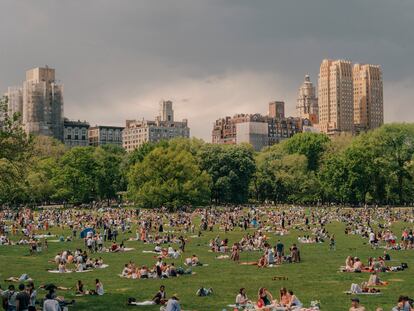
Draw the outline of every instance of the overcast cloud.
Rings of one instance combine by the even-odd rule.
[[[384,73],[385,121],[414,121],[414,1],[408,0],[195,0],[0,0],[0,89],[3,93],[8,86],[20,84],[24,79],[26,69],[47,64],[57,70],[57,77],[64,83],[65,115],[72,119],[88,120],[91,124],[123,125],[126,118],[153,118],[157,113],[159,99],[174,99],[176,118],[188,118],[193,136],[210,140],[211,125],[217,117],[245,112],[266,112],[268,101],[285,99],[288,113],[294,115],[297,90],[307,73],[315,84],[320,63],[323,58],[341,58],[358,62],[382,65]]]

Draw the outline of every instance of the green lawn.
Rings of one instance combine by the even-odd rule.
[[[382,254],[383,249],[371,250],[360,236],[344,236],[344,225],[337,223],[328,225],[329,232],[335,233],[337,244],[337,251],[329,251],[328,244],[299,244],[302,260],[301,264],[288,264],[275,268],[259,269],[254,266],[241,266],[229,260],[216,260],[216,254],[208,252],[208,241],[219,233],[221,238],[228,237],[231,245],[234,241],[238,241],[244,233],[239,229],[226,235],[215,228],[214,232],[203,233],[202,238],[190,239],[184,257],[196,253],[202,262],[210,266],[193,268],[195,275],[162,280],[137,280],[123,279],[117,276],[122,270],[124,264],[131,260],[138,264],[152,265],[155,261],[152,254],[143,254],[141,250],[152,250],[153,246],[134,241],[126,242],[126,246],[136,248],[132,252],[112,254],[108,253],[100,254],[109,268],[86,273],[54,274],[45,271],[56,266],[48,262],[59,251],[83,246],[82,240],[66,243],[49,243],[49,249],[41,254],[30,256],[27,246],[0,246],[0,283],[4,289],[8,285],[3,280],[11,276],[18,276],[27,272],[35,281],[35,285],[52,282],[61,286],[74,287],[77,280],[81,279],[89,289],[93,289],[95,277],[103,282],[106,293],[101,297],[94,296],[74,297],[73,291],[58,292],[69,299],[76,299],[76,304],[71,310],[123,310],[127,308],[143,310],[159,310],[158,306],[126,307],[127,297],[134,297],[138,300],[149,300],[162,284],[166,285],[167,295],[179,293],[183,309],[188,310],[220,311],[233,302],[240,287],[245,287],[250,298],[255,298],[259,287],[267,287],[275,297],[282,286],[292,290],[307,307],[311,300],[320,300],[322,310],[335,311],[348,310],[351,297],[341,293],[350,288],[351,283],[360,283],[368,278],[370,274],[338,273],[338,267],[343,265],[347,255],[359,256],[365,263],[369,256],[375,257]],[[402,272],[380,274],[382,279],[391,282],[389,286],[383,289],[383,296],[360,296],[361,302],[370,310],[374,311],[378,305],[389,311],[394,305],[399,294],[414,295],[414,250],[408,251],[390,251],[393,264],[408,263],[409,269]],[[297,237],[304,232],[291,231],[289,235],[281,238],[287,248],[297,241]],[[207,297],[196,297],[195,292],[201,286],[214,288],[214,295]],[[255,261],[260,255],[259,251],[241,254],[241,261]],[[274,275],[288,276],[288,281],[272,281]],[[399,233],[404,224],[394,224],[395,233]],[[177,267],[182,265],[184,258],[174,261]],[[272,245],[278,238],[270,233]],[[51,232],[59,235],[63,232],[55,229]],[[45,292],[39,291],[39,298]],[[123,238],[134,236],[130,233]],[[66,229],[64,235],[71,234]]]

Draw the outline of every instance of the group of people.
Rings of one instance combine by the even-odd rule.
[[[391,311],[414,311],[414,301],[407,296],[401,295],[401,297],[400,295],[396,304],[392,309]],[[358,297],[355,297],[351,298],[351,306],[348,311],[367,311],[367,309],[360,303],[360,299]],[[385,311],[382,307],[378,307],[374,310],[377,311]]]
[[[260,259],[254,263],[261,267],[267,267],[289,262],[296,263],[301,262],[301,253],[296,243],[287,248],[279,239],[272,247],[271,240],[274,235],[281,233],[286,234],[295,228],[305,232],[297,240],[303,243],[313,243],[329,240],[331,249],[335,249],[335,238],[326,231],[326,225],[337,220],[345,224],[347,234],[357,234],[368,240],[368,244],[374,247],[409,250],[413,248],[413,231],[409,228],[403,229],[400,241],[390,228],[392,222],[398,219],[413,223],[414,217],[411,212],[386,209],[358,209],[322,208],[306,210],[300,207],[279,208],[235,207],[227,207],[218,209],[212,208],[179,211],[175,213],[165,213],[165,210],[144,210],[101,208],[98,213],[74,209],[45,209],[35,213],[29,209],[0,212],[0,245],[13,244],[10,235],[23,236],[31,248],[47,246],[47,240],[41,244],[34,236],[39,232],[56,232],[70,229],[74,240],[86,228],[91,228],[84,239],[85,250],[78,249],[74,252],[67,250],[58,253],[52,262],[58,265],[57,272],[64,273],[71,270],[80,272],[91,269],[102,267],[104,263],[102,258],[91,258],[91,254],[107,250],[111,252],[122,252],[125,248],[124,242],[117,243],[120,234],[126,232],[131,234],[132,243],[154,244],[157,261],[153,266],[137,265],[131,260],[124,267],[121,273],[122,277],[134,279],[156,278],[161,279],[192,273],[191,267],[202,265],[197,255],[186,258],[184,264],[189,268],[176,267],[174,263],[164,262],[168,258],[177,261],[185,250],[188,234],[198,234],[195,238],[200,237],[202,231],[224,231],[224,236],[211,239],[208,246],[211,251],[221,253],[228,253],[233,261],[240,262],[241,252],[258,251],[262,253]],[[374,272],[367,283],[360,286],[362,291],[373,286],[381,286],[382,282],[377,272],[392,271],[393,267],[386,266],[386,261],[390,259],[388,253],[384,252],[384,256],[372,258],[365,264],[358,258],[349,256],[345,261],[344,272]],[[261,308],[272,306],[294,310],[303,306],[293,292],[282,288],[276,300],[266,288],[260,288],[257,301],[253,305]],[[99,295],[104,293],[102,283],[98,282],[96,288],[90,291],[85,290],[80,280],[76,286],[76,294],[95,293]],[[244,289],[238,294],[237,305],[243,305],[243,301],[249,302]],[[234,241],[226,234],[236,230],[243,232],[241,237]],[[195,218],[200,219],[200,226],[196,228]],[[68,265],[74,265],[74,269],[69,269]],[[136,229],[135,238],[132,229]],[[173,243],[177,244],[177,248],[173,247]]]
[[[293,310],[301,310],[303,306],[302,302],[298,298],[293,292],[292,290],[287,290],[286,288],[282,287],[279,292],[279,296],[276,298],[271,294],[269,290],[264,287],[260,287],[258,291],[257,297],[257,301],[255,302],[248,298],[245,288],[241,288],[235,300],[235,308],[238,310]],[[315,306],[314,310],[318,310],[316,306]]]
[[[69,271],[73,271],[82,272],[82,271],[96,269],[105,267],[104,265],[104,261],[102,257],[96,258],[91,258],[85,250],[80,249],[76,249],[74,252],[67,250],[56,254],[53,261],[57,266],[57,271],[60,273],[65,273]],[[72,270],[67,267],[72,264],[74,267]]]
[[[192,270],[188,268],[176,267],[173,262],[168,264],[164,261],[162,257],[158,257],[156,262],[150,269],[147,265],[138,266],[132,261],[124,265],[124,267],[120,275],[121,277],[133,279],[161,279],[175,277],[186,274],[192,274]],[[196,261],[194,261],[194,265],[196,265]],[[192,267],[192,261],[190,265]]]
[[[369,257],[366,264],[363,263],[360,258],[356,257],[348,256],[345,261],[345,266],[341,267],[341,272],[354,272],[358,273],[363,272],[379,272],[400,271],[404,270],[409,266],[405,263],[395,266],[389,266],[385,263],[390,260],[390,255],[386,252],[384,252],[384,256],[374,257]]]
[[[27,285],[20,283],[17,291],[13,284],[10,284],[6,290],[2,290],[0,286],[0,296],[2,297],[3,309],[7,311],[34,311],[38,310],[37,305],[44,311],[62,311],[67,310],[67,306],[75,303],[75,300],[66,301],[64,297],[58,296],[56,291],[58,287],[52,284],[48,284],[40,286],[40,289],[46,290],[47,294],[42,299],[38,299],[38,293],[33,282],[29,282]],[[96,280],[96,287],[101,286],[101,293],[103,296],[103,287],[99,280]],[[94,294],[98,294],[94,290]]]

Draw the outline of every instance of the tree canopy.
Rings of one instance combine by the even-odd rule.
[[[249,202],[264,202],[314,204],[318,203],[365,204],[410,204],[414,202],[414,124],[387,124],[375,130],[355,136],[345,135],[329,137],[323,134],[303,133],[256,153],[250,145],[220,145],[206,143],[198,139],[176,139],[154,143],[147,143],[130,153],[117,146],[85,147],[66,148],[61,142],[47,137],[30,137],[25,134],[20,124],[20,115],[6,116],[0,131],[0,204],[37,204],[43,202],[68,202],[76,204],[102,200],[117,200],[120,193],[126,193],[129,200],[138,206],[153,208],[163,206],[174,209],[184,206],[199,206],[211,204],[243,204]],[[0,107],[5,113],[7,98],[0,101]]]

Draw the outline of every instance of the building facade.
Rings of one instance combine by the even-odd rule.
[[[160,114],[153,120],[127,120],[125,128],[123,132],[123,146],[126,151],[132,151],[147,142],[158,142],[162,140],[167,140],[178,137],[190,138],[190,130],[188,126],[188,121],[185,119],[181,121],[174,121],[173,101],[162,101],[160,104]]]
[[[265,147],[270,146],[290,137],[297,133],[302,132],[303,126],[310,126],[311,122],[307,119],[295,118],[291,117],[285,118],[273,117],[269,115],[265,116],[258,114],[237,114],[232,117],[227,117],[216,120],[213,126],[212,135],[212,143],[219,144],[229,144],[250,143],[256,151],[259,151]],[[270,103],[269,106],[273,104],[274,103]]]
[[[379,127],[384,123],[383,104],[383,83],[381,66],[376,65],[362,64],[355,64],[353,68],[354,104],[354,118],[355,130],[358,132],[373,129]]]
[[[6,94],[8,101],[7,105],[8,107],[8,115],[10,116],[14,116],[15,114],[19,114],[21,119],[22,119],[23,111],[23,91],[22,87],[9,87],[7,92]]]
[[[316,95],[316,89],[313,84],[310,80],[310,76],[306,75],[304,81],[302,85],[299,89],[296,109],[299,117],[301,118],[310,120],[312,124],[316,124],[319,122],[319,118],[318,99]]]
[[[109,126],[99,126],[98,125],[89,128],[88,133],[89,145],[95,147],[104,145],[108,144],[117,145],[122,147],[122,133],[125,127]]]
[[[55,79],[55,70],[51,68],[46,67],[44,68],[34,68],[26,72],[26,79],[23,83],[22,96],[23,101],[22,108],[22,124],[27,134],[50,136],[63,142],[63,85],[57,83]]]
[[[276,144],[280,142],[293,136],[294,134],[302,132],[305,127],[310,127],[311,123],[310,120],[297,117],[289,117],[284,119],[280,119],[268,118],[267,120],[268,126],[269,146]]]
[[[275,101],[269,103],[269,109],[268,116],[272,118],[276,118],[281,119],[285,118],[285,103],[282,101]]]
[[[236,123],[236,144],[247,143],[251,144],[255,150],[260,150],[269,145],[268,125],[266,122],[262,122],[248,121],[249,122]]]
[[[324,59],[320,67],[318,90],[319,122],[318,126],[321,131],[328,134],[335,134],[343,132],[353,132],[354,113],[353,86],[353,72],[351,62],[342,60],[330,60]]]
[[[89,146],[89,141],[88,132],[90,126],[88,122],[84,121],[75,121],[69,120],[65,118],[64,121],[64,145],[70,148],[77,146]]]

